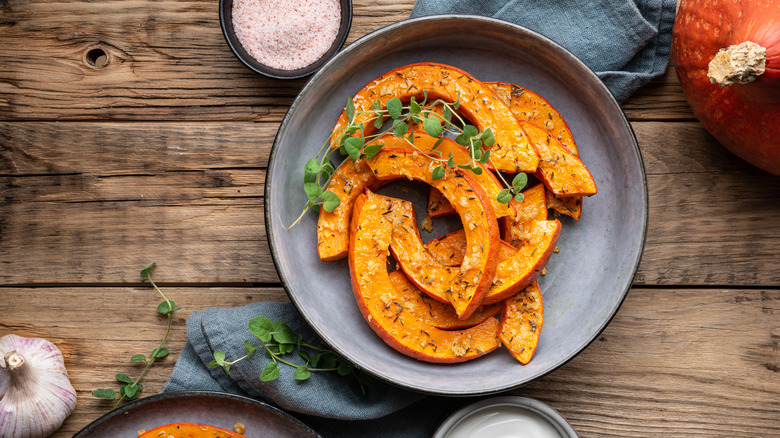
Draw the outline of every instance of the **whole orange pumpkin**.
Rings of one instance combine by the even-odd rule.
[[[780,0],[681,0],[673,29],[672,60],[687,100],[695,116],[710,133],[727,149],[753,165],[780,176]]]

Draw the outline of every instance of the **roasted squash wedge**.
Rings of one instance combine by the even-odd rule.
[[[379,100],[382,110],[386,108],[387,101],[395,97],[407,103],[413,97],[422,100],[425,91],[429,100],[438,98],[450,102],[459,102],[458,112],[471,121],[480,131],[491,130],[495,138],[495,143],[490,149],[492,162],[498,170],[513,172],[536,172],[539,157],[520,127],[518,121],[507,106],[491,89],[469,74],[455,67],[436,63],[418,63],[397,68],[387,72],[364,86],[353,98],[356,115],[353,122],[362,126],[363,135],[368,136],[377,131],[374,121],[376,117],[372,110],[373,103]],[[339,146],[340,140],[349,124],[346,108],[338,119],[332,131],[331,145],[334,149]]]
[[[455,210],[446,198],[435,188],[431,187],[429,193],[427,205],[427,213],[430,218],[442,218],[456,213]]]
[[[529,122],[522,122],[523,128],[536,148],[540,156],[539,168],[535,174],[555,196],[590,196],[596,194],[597,190],[596,184],[590,172],[578,157],[567,149],[563,144],[544,129]]]
[[[317,226],[317,241],[318,255],[322,261],[335,261],[346,257],[349,244],[349,227],[354,201],[366,188],[374,188],[378,185],[370,169],[362,159],[355,161],[347,160],[339,166],[329,182],[326,190],[333,192],[340,198],[341,202],[338,207],[331,212],[320,209]]]
[[[352,217],[350,246],[348,258],[353,292],[362,315],[371,328],[390,347],[401,353],[422,361],[443,363],[462,362],[483,356],[499,346],[497,335],[499,322],[491,316],[476,326],[461,330],[441,330],[425,322],[404,307],[404,303],[420,296],[414,290],[394,287],[386,268],[389,243],[392,231],[392,222],[387,219],[387,212],[392,210],[392,204],[387,198],[368,192],[356,198]]]
[[[438,262],[445,266],[461,266],[465,254],[466,240],[465,234],[463,229],[459,229],[441,236],[425,243],[424,247]],[[498,258],[499,263],[513,256],[517,253],[517,249],[513,246],[506,242],[501,241]]]
[[[467,238],[467,247],[463,263],[444,291],[460,318],[468,318],[481,303],[490,286],[496,271],[499,242],[498,224],[491,203],[482,187],[474,181],[468,173],[447,168],[443,178],[435,180],[431,176],[432,160],[412,150],[394,149],[385,146],[379,153],[367,162],[378,180],[391,180],[403,177],[428,183],[444,194],[457,211],[463,223]],[[409,273],[423,271],[403,269],[418,288],[429,293],[428,286],[423,278],[417,278]],[[435,291],[432,295],[440,295],[441,291]]]
[[[214,426],[194,423],[181,422],[163,425],[148,431],[139,434],[137,438],[158,438],[162,437],[167,438],[246,438],[244,435]]]
[[[496,316],[502,309],[502,304],[498,303],[487,306],[480,306],[469,318],[462,320],[458,318],[452,306],[429,298],[421,291],[413,285],[402,271],[393,271],[389,273],[390,279],[398,293],[411,298],[405,302],[398,304],[403,306],[405,311],[413,315],[419,320],[443,330],[461,329],[476,325],[488,318]],[[409,292],[416,292],[417,296]]]
[[[558,197],[548,191],[546,195],[548,207],[553,210],[561,214],[569,216],[578,221],[581,217],[582,213],[583,196]]]
[[[508,106],[518,120],[530,122],[542,127],[557,139],[570,151],[578,156],[578,149],[570,129],[565,120],[557,109],[552,106],[546,99],[531,90],[517,85],[501,82],[485,82]]]
[[[537,281],[533,281],[525,289],[504,301],[501,317],[499,337],[510,353],[518,362],[525,365],[529,363],[536,350],[538,343],[544,319],[543,297]]]
[[[500,224],[502,229],[502,239],[513,246],[518,246],[522,240],[527,239],[527,233],[524,225],[531,220],[548,220],[548,210],[546,192],[545,187],[541,182],[523,191],[524,198],[522,202],[518,202],[513,199],[511,202],[515,204],[516,216],[512,218],[505,217],[500,220]]]
[[[526,223],[526,234],[516,249],[507,243],[503,243],[496,274],[489,291],[481,303],[485,305],[501,301],[515,294],[536,279],[554,252],[561,229],[561,224],[558,220],[544,221],[530,221]],[[465,244],[465,239],[459,230],[447,235],[450,240],[449,245],[426,245],[427,249],[435,259],[445,259],[456,258],[459,251],[454,249],[454,254],[445,252],[457,245],[457,239]]]
[[[414,146],[430,157],[448,159],[451,153],[455,163],[468,163],[472,160],[467,150],[449,138],[440,139],[432,137],[424,132],[413,132],[413,138]],[[481,168],[482,172],[477,174],[470,170],[463,171],[484,189],[493,207],[496,217],[514,216],[515,212],[514,206],[509,204],[501,204],[498,200],[498,195],[503,189],[496,176],[477,161],[476,166]],[[397,137],[389,134],[378,138],[376,142],[382,143],[384,148],[393,149],[408,149],[412,147],[409,143],[407,137]],[[447,204],[446,197],[433,187],[431,189],[441,194],[443,204]]]

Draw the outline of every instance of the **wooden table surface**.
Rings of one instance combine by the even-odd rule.
[[[139,365],[128,362],[131,355],[150,351],[164,332],[165,320],[156,314],[157,293],[139,277],[139,265],[156,261],[155,280],[180,306],[169,342],[172,354],[155,366],[144,380],[144,396],[156,393],[168,377],[186,339],[185,320],[190,311],[213,306],[233,307],[259,300],[287,301],[271,259],[264,228],[264,176],[273,138],[281,120],[304,80],[286,82],[266,79],[250,72],[231,54],[220,32],[216,0],[150,1],[49,1],[0,0],[0,286],[0,333],[48,338],[60,347],[78,396],[77,409],[54,436],[68,437],[111,408],[109,404],[90,395],[93,388],[115,387],[114,374],[138,375]],[[590,347],[560,369],[513,392],[545,401],[563,414],[582,437],[712,436],[751,437],[780,435],[780,179],[746,165],[720,146],[693,117],[671,66],[664,76],[643,88],[623,106],[638,139],[647,175],[650,211],[646,246],[632,288],[614,320]],[[408,17],[415,0],[356,0],[350,42],[369,32]]]

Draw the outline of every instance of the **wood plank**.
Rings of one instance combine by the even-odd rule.
[[[780,310],[780,290],[746,290],[634,288],[612,322],[593,344],[562,368],[513,392],[545,401],[564,415],[582,437],[711,436],[753,437],[780,435],[780,332],[776,323]],[[137,374],[137,366],[124,359],[155,347],[163,333],[165,321],[154,311],[159,298],[150,286],[97,288],[67,287],[26,289],[2,288],[0,336],[9,333],[48,338],[63,350],[71,379],[78,392],[77,410],[54,437],[68,437],[109,409],[108,404],[89,395],[93,388],[111,386],[116,373]],[[185,308],[176,316],[169,344],[172,355],[156,365],[144,380],[146,396],[158,392],[169,375],[185,340],[185,319],[190,311],[214,306],[233,307],[260,300],[287,301],[281,289],[249,288],[163,287],[167,295]],[[170,268],[161,266],[155,273],[155,277]],[[35,302],[35,312],[30,311],[30,302]]]
[[[263,215],[264,171],[276,127],[275,123],[56,123],[0,123],[0,187],[0,265],[0,282],[6,284],[119,283],[136,281],[136,275],[126,270],[152,258],[173,267],[164,281],[179,282],[278,283],[266,241]],[[635,129],[648,173],[650,204],[649,230],[644,254],[635,283],[780,287],[780,261],[775,254],[780,242],[780,188],[777,178],[746,165],[715,142],[697,123],[635,122]]]
[[[306,79],[284,81],[265,78],[250,71],[233,56],[224,40],[219,24],[217,7],[213,1],[193,0],[160,3],[149,0],[117,1],[81,1],[63,2],[42,0],[31,2],[4,2],[0,22],[0,58],[4,61],[0,74],[0,120],[145,120],[280,121]],[[669,73],[646,87],[625,105],[627,115],[635,120],[691,119],[690,111],[681,96],[676,76]],[[409,17],[415,0],[355,0],[352,28],[347,42],[351,43],[367,33]],[[89,62],[95,49],[106,55],[107,63],[98,67]]]

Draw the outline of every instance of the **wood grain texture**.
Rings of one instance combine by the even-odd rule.
[[[0,74],[0,120],[144,120],[279,121],[306,80],[281,81],[258,76],[245,67],[231,53],[220,30],[216,1],[196,0],[162,3],[149,1],[55,2],[43,1],[5,1],[0,18],[0,59],[4,60]],[[673,74],[668,74],[649,85],[624,107],[631,119],[692,118]],[[346,44],[370,32],[409,17],[415,0],[354,1],[354,22]],[[106,54],[106,63],[100,67],[90,64],[90,53],[94,49]]]
[[[58,282],[115,283],[134,281],[124,271],[153,255],[157,261],[174,267],[161,280],[180,282],[278,283],[266,239],[263,204],[265,167],[277,125],[273,123],[231,123],[0,122],[0,161],[6,170],[0,174],[0,232],[2,239],[0,281],[14,285],[53,284]],[[753,169],[717,144],[697,122],[633,122],[647,172],[650,212],[645,252],[635,280],[636,284],[780,287],[780,259],[775,255],[780,243],[780,187],[776,177]]]
[[[654,436],[687,437],[727,436],[738,437],[775,436],[780,433],[780,328],[776,323],[780,314],[780,290],[754,290],[746,291],[717,289],[685,290],[654,288],[634,288],[612,322],[591,346],[557,371],[512,392],[543,400],[565,415],[582,437],[641,437]],[[108,403],[90,396],[93,388],[113,386],[116,372],[136,376],[140,367],[128,361],[130,356],[152,350],[165,331],[165,320],[154,312],[159,298],[150,286],[132,287],[84,288],[72,287],[0,290],[7,299],[1,305],[0,335],[11,332],[24,336],[45,336],[62,348],[78,398],[78,409],[54,437],[68,437],[111,408]],[[277,288],[165,287],[166,295],[184,308],[176,316],[169,344],[172,354],[157,364],[143,381],[146,395],[158,392],[171,372],[177,355],[186,341],[185,320],[190,311],[215,306],[239,306],[259,300],[287,301],[283,291]],[[31,301],[38,303],[34,315],[26,310]],[[160,266],[154,276],[170,269]],[[101,311],[84,311],[98,307]],[[501,350],[491,354],[507,354]]]

